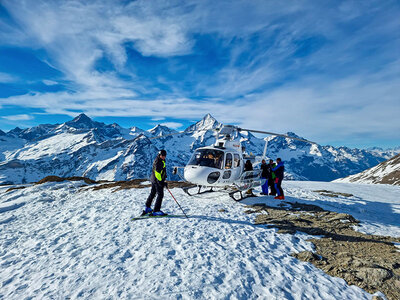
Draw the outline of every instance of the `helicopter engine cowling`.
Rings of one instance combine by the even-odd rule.
[[[200,166],[189,165],[185,167],[184,172],[184,178],[189,182],[193,183],[197,185],[208,186],[216,185],[221,177],[221,173],[219,169],[202,166]]]

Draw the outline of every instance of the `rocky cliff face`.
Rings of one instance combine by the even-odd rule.
[[[127,129],[115,124],[108,125],[94,121],[82,114],[72,120],[62,124],[46,124],[26,129],[17,128],[6,133],[0,133],[0,184],[35,182],[48,175],[56,175],[61,177],[84,176],[97,180],[129,180],[135,178],[147,178],[158,149],[165,148],[168,152],[168,166],[182,166],[186,164],[194,150],[200,147],[213,144],[215,140],[215,129],[222,125],[209,114],[195,124],[187,128],[182,134],[168,135],[176,131],[160,125],[148,131],[135,127]],[[285,161],[288,179],[329,181],[338,178],[357,173],[376,165],[390,157],[394,153],[384,151],[351,149],[343,147],[337,148],[329,146],[312,145],[280,137],[268,137],[267,157],[274,159],[280,157]],[[240,132],[238,137],[248,153],[259,155],[263,153],[265,141],[248,132]],[[171,174],[172,168],[168,168],[169,179],[178,179]],[[296,136],[293,132],[287,134]]]

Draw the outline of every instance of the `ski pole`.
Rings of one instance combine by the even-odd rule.
[[[171,192],[167,186],[167,189],[171,195],[174,200],[182,211],[186,218],[188,218],[188,217],[180,205]]]

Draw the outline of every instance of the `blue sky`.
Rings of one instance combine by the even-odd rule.
[[[224,124],[236,124],[243,127],[282,133],[290,131],[321,144],[342,145],[353,147],[392,147],[400,145],[400,1],[394,1],[222,1],[116,1],[77,1],[1,0],[0,5],[0,129],[6,131],[18,126],[22,128],[44,123],[62,123],[83,112],[97,121],[119,124],[124,127],[137,126],[148,129],[159,123],[182,130],[208,113]]]

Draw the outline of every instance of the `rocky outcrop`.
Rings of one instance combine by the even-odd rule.
[[[379,291],[384,293],[391,300],[400,299],[400,253],[393,243],[400,243],[400,238],[396,238],[363,234],[353,229],[360,222],[350,215],[325,210],[317,206],[298,203],[282,202],[280,207],[270,207],[263,204],[248,206],[247,213],[259,213],[255,220],[255,224],[266,224],[279,229],[277,233],[286,233],[293,234],[297,232],[304,232],[308,234],[320,236],[320,238],[308,240],[315,245],[315,253],[307,251],[291,254],[302,261],[310,262],[330,275],[343,278],[349,284],[356,285],[372,293]]]

